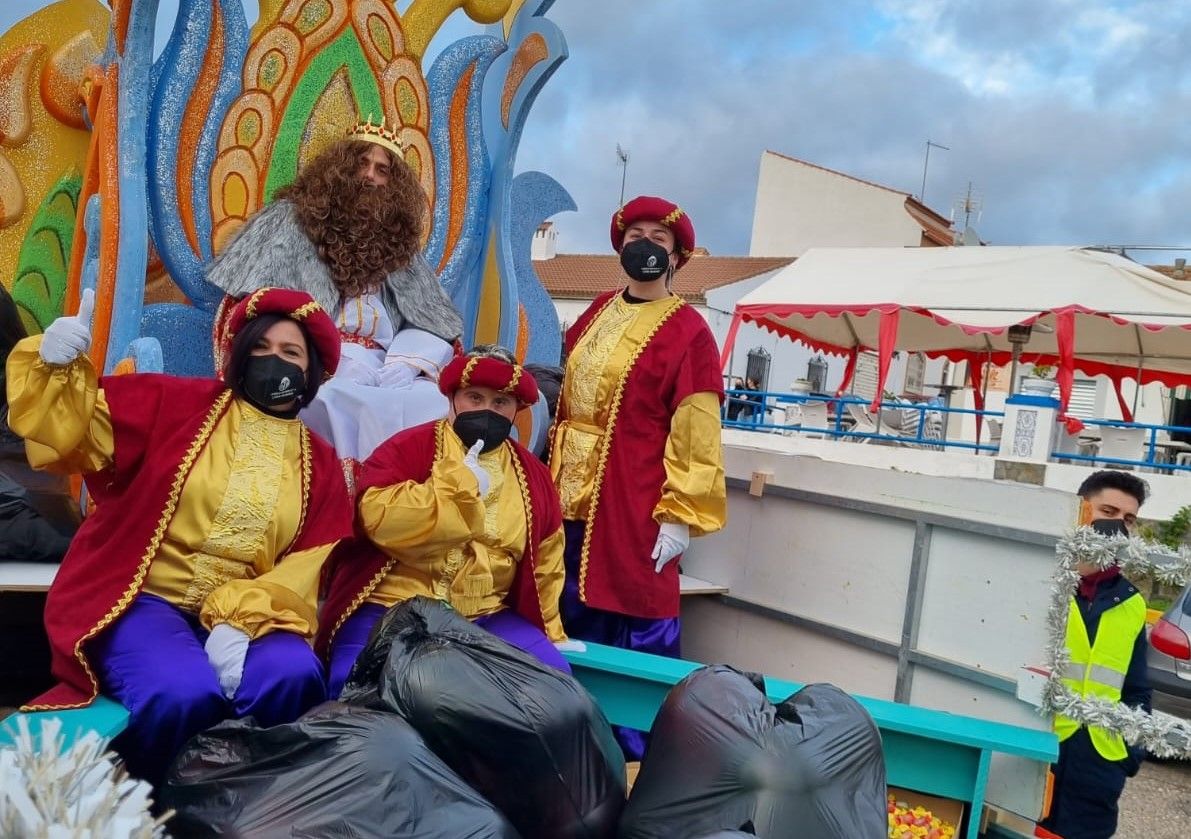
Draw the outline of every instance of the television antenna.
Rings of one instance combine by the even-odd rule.
[[[629,161],[629,151],[624,149],[618,142],[616,145],[616,152],[618,164],[622,169],[622,179],[620,193],[620,197],[618,207],[624,207],[624,202],[625,187],[627,175],[627,168]]]
[[[919,200],[925,207],[925,191],[927,171],[929,162],[930,150],[933,147],[942,150],[950,151],[950,148],[934,142],[928,139],[926,143],[922,183],[922,185],[919,196]]]
[[[979,223],[982,216],[983,200],[973,194],[972,184],[969,180],[966,193],[957,198],[953,206],[950,219],[955,222],[957,214],[963,214],[963,228],[960,241],[965,245],[980,245],[980,240],[978,235],[972,226],[972,215],[976,216],[976,223]]]

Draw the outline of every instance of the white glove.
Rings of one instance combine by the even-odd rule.
[[[341,357],[335,375],[365,386],[378,386],[378,381],[377,371],[363,363],[347,357]]]
[[[48,364],[55,366],[66,366],[88,350],[91,343],[91,331],[90,327],[94,305],[94,290],[88,289],[82,292],[78,314],[73,316],[58,317],[45,330],[40,348],[40,356]]]
[[[402,389],[410,386],[420,371],[401,361],[388,361],[377,372],[377,382],[380,387],[391,389]]]
[[[249,636],[241,630],[226,623],[216,625],[211,631],[205,644],[204,649],[209,661],[217,674],[221,689],[228,699],[233,699],[242,679],[245,660],[250,641]]]
[[[484,444],[484,440],[478,440],[468,451],[465,456],[463,462],[474,475],[479,486],[479,494],[481,497],[486,496],[489,490],[491,480],[487,471],[479,464],[478,459],[479,454]]]
[[[586,652],[587,648],[584,642],[576,639],[568,639],[568,640],[553,642],[556,649],[562,652]]]
[[[689,545],[690,539],[689,526],[685,524],[673,523],[662,523],[651,556],[656,561],[655,568],[655,573],[661,573],[666,564],[682,554]]]

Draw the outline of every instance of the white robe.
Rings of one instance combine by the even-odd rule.
[[[453,346],[436,336],[417,328],[405,328],[394,333],[393,324],[379,296],[371,293],[342,302],[334,316],[343,338],[340,366],[334,377],[322,385],[316,398],[301,414],[303,422],[333,445],[339,457],[363,461],[383,442],[401,430],[447,416],[448,400],[438,391],[438,374],[453,356]],[[385,366],[400,365],[412,369],[413,377],[394,385],[385,385],[381,380]]]

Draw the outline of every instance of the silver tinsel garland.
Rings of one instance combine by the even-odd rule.
[[[1042,712],[1064,715],[1086,725],[1097,726],[1119,734],[1130,745],[1143,747],[1157,757],[1191,760],[1191,723],[1171,717],[1156,717],[1144,711],[1101,699],[1080,697],[1064,685],[1060,677],[1069,661],[1066,645],[1066,633],[1070,599],[1074,594],[1080,578],[1076,565],[1082,562],[1104,569],[1117,564],[1126,578],[1145,576],[1167,585],[1182,586],[1191,578],[1191,554],[1185,547],[1176,551],[1136,538],[1102,536],[1090,527],[1082,527],[1058,542],[1056,568],[1052,583],[1052,598],[1048,613],[1048,655],[1051,674],[1043,693]]]
[[[132,779],[114,762],[115,756],[106,750],[106,743],[93,732],[81,737],[66,749],[59,718],[42,721],[39,734],[33,732],[26,717],[18,717],[13,744],[0,747],[0,839],[162,839],[166,834],[163,825],[169,814],[157,820],[150,813],[152,789],[148,783]]]

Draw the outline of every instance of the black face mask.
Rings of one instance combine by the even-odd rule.
[[[1108,537],[1128,537],[1129,533],[1124,521],[1113,519],[1099,519],[1091,521],[1091,526],[1098,534]]]
[[[669,254],[664,247],[646,238],[641,238],[628,243],[621,248],[620,261],[623,269],[629,277],[640,282],[649,282],[666,277],[670,268]]]
[[[273,354],[258,356],[250,356],[247,360],[241,380],[241,384],[245,394],[252,403],[265,410],[275,410],[298,399],[305,388],[305,375],[300,367]]]
[[[490,410],[476,410],[457,414],[453,422],[453,428],[466,449],[470,449],[479,439],[484,441],[482,452],[486,453],[496,448],[506,440],[511,432],[512,422],[509,418]]]

